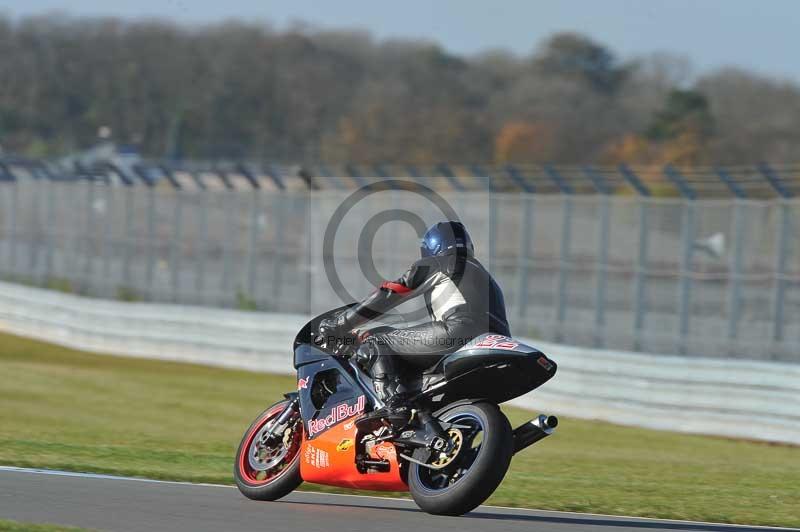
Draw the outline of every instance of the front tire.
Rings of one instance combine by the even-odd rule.
[[[438,472],[411,462],[407,483],[413,498],[420,508],[431,514],[457,516],[469,512],[485,501],[497,488],[507,472],[513,453],[513,438],[511,426],[505,416],[496,405],[484,402],[456,406],[437,417],[440,421],[473,427],[469,429],[459,429],[453,436],[461,445],[452,461]]]
[[[245,433],[238,448],[234,468],[234,478],[239,491],[247,497],[254,500],[271,501],[279,499],[297,488],[303,482],[300,473],[300,446],[302,442],[303,425],[297,413],[278,442],[272,445],[264,445],[261,438],[271,422],[277,419],[290,403],[287,399],[268,408],[258,416]]]

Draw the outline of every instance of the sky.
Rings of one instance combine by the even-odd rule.
[[[657,51],[664,51],[689,57],[697,75],[724,66],[739,66],[765,74],[800,82],[800,0],[422,0],[384,1],[348,0],[38,0],[0,0],[0,12],[16,17],[57,10],[78,16],[107,15],[135,18],[154,16],[188,24],[208,23],[232,18],[270,22],[279,28],[301,21],[327,28],[356,28],[369,30],[377,38],[420,38],[435,41],[451,52],[469,55],[489,49],[503,48],[521,55],[528,54],[542,39],[555,32],[569,30],[587,34],[610,47],[624,59]]]

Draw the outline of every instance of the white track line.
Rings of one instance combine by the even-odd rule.
[[[688,521],[605,514],[589,513],[581,513],[513,507],[483,505],[482,508],[509,510],[519,512],[531,512],[567,516],[618,518],[640,521],[667,523],[679,523],[765,530],[796,531],[800,529],[791,528],[698,521]],[[10,472],[107,480],[130,481],[148,483],[187,486],[197,486],[232,489],[236,486],[208,483],[197,483],[161,480],[134,477],[55,470],[17,467],[11,466],[0,466],[0,472]],[[411,499],[392,497],[314,492],[310,491],[298,491],[305,495],[312,495],[364,498],[414,503]]]
[[[234,488],[235,486],[206,483],[195,483],[176,481],[159,480],[153,479],[102,474],[87,473],[44,469],[14,467],[12,466],[0,466],[0,471],[48,475],[94,479],[132,481],[157,484],[165,484],[191,486],[218,487],[219,488]]]

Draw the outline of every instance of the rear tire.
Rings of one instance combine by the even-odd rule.
[[[244,434],[237,451],[234,467],[234,478],[239,491],[249,499],[265,501],[274,501],[290,493],[301,484],[299,452],[302,437],[303,423],[298,420],[294,426],[299,435],[292,432],[288,445],[283,445],[280,451],[286,450],[285,456],[277,462],[271,469],[263,470],[255,470],[249,460],[249,455],[254,445],[254,441],[264,427],[283,412],[289,403],[287,399],[268,408],[257,417]]]
[[[452,462],[441,472],[448,472],[466,466],[467,470],[453,481],[446,480],[438,473],[414,463],[410,464],[408,479],[409,488],[413,498],[420,508],[429,513],[439,515],[459,516],[471,511],[485,501],[492,494],[502,481],[510,464],[513,453],[513,438],[511,426],[505,416],[496,405],[484,402],[457,406],[437,416],[442,421],[450,421],[458,423],[476,423],[481,425],[482,441],[471,453],[477,454],[469,466],[464,462],[470,453],[469,449],[463,448]],[[433,485],[440,482],[451,483],[443,486]]]

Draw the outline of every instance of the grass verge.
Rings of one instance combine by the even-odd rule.
[[[260,411],[297,386],[294,378],[184,364],[95,355],[7,335],[0,335],[0,464],[95,472],[197,482],[232,483],[232,460],[242,432]],[[800,527],[800,449],[796,448],[632,428],[591,421],[563,419],[556,435],[515,456],[506,479],[488,503],[497,505],[692,520]],[[509,408],[505,409],[514,426],[531,417],[530,412]],[[349,492],[304,485],[304,489]]]
[[[87,529],[65,526],[45,524],[40,524],[26,523],[0,519],[0,532],[89,532]]]

